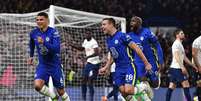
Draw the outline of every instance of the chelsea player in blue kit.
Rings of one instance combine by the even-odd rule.
[[[54,93],[49,91],[49,88],[46,86],[48,83],[50,75],[52,78],[54,87],[58,88],[57,89],[58,94],[61,96],[62,100],[63,101],[70,101],[69,97],[65,91],[64,89],[64,85],[63,74],[61,64],[59,57],[60,53],[60,36],[57,30],[53,28],[48,26],[49,22],[48,16],[47,13],[43,12],[40,13],[39,12],[36,18],[37,27],[32,30],[30,34],[30,41],[29,45],[30,49],[30,57],[28,61],[29,64],[33,64],[33,59],[35,46],[37,49],[38,56],[39,60],[39,63],[36,69],[35,76],[34,84],[35,90],[46,96],[47,96],[51,97],[52,101],[56,101],[58,100],[58,96]]]
[[[114,82],[119,88],[119,90],[126,101],[133,101],[133,95],[137,93],[138,92],[146,91],[146,85],[142,85],[138,87],[135,87],[136,73],[135,67],[133,63],[132,56],[128,56],[127,52],[129,47],[134,50],[135,50],[144,63],[148,71],[149,70],[151,69],[151,65],[150,64],[145,57],[142,52],[140,48],[137,47],[137,46],[132,40],[129,35],[126,35],[126,34],[119,31],[115,28],[115,20],[112,18],[105,18],[102,20],[102,24],[101,27],[104,33],[109,35],[109,37],[107,39],[107,44],[111,55],[107,62],[105,66],[99,70],[99,73],[102,74],[109,71],[112,63],[114,61],[116,65],[114,77]]]
[[[131,31],[132,32],[128,33],[132,38],[137,45],[141,48],[146,58],[148,59],[149,63],[151,63],[152,67],[152,71],[151,72],[147,72],[143,63],[143,62],[135,52],[132,52],[132,54],[134,57],[135,61],[134,61],[137,68],[137,75],[139,79],[143,81],[147,79],[143,78],[145,77],[149,78],[150,81],[152,86],[155,88],[160,86],[160,79],[158,75],[159,70],[163,63],[163,52],[159,42],[158,41],[156,36],[151,32],[149,28],[143,28],[142,25],[142,19],[139,17],[135,16],[131,18],[130,27],[131,25]]]

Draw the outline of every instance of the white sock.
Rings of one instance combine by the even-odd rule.
[[[40,93],[46,96],[48,96],[52,98],[55,98],[56,96],[56,94],[55,93],[51,93],[49,90],[49,89],[45,84],[40,91]]]
[[[137,87],[134,87],[134,95],[138,93],[139,93],[139,91]]]
[[[60,97],[62,97],[62,101],[70,101],[70,99],[67,93],[66,92]]]

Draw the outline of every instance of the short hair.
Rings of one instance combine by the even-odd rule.
[[[48,18],[48,14],[45,12],[41,12],[36,15],[38,16],[45,16],[43,17]]]
[[[116,26],[116,20],[115,22],[114,18],[105,18],[102,20],[108,20],[110,24],[111,22],[113,26]]]
[[[182,29],[178,28],[174,31],[174,34],[173,32],[175,39],[177,35],[182,31],[184,31]]]
[[[142,18],[138,16],[133,16],[141,25],[143,23]]]

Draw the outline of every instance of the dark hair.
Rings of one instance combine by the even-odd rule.
[[[173,32],[175,39],[177,35],[182,31],[184,31],[182,29],[178,28],[174,31],[174,34]]]
[[[115,22],[114,18],[105,18],[102,20],[108,20],[110,24],[111,22],[114,27],[116,24],[116,20]]]
[[[48,14],[44,12],[40,12],[40,14],[39,12],[37,16],[45,16],[43,17],[48,18]]]

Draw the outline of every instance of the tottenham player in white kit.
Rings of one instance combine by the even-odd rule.
[[[199,37],[195,39],[192,45],[192,53],[193,61],[196,66],[198,69],[197,78],[195,79],[197,79],[196,83],[197,81],[197,86],[196,93],[195,93],[198,98],[198,101],[201,101],[201,36],[199,36]]]
[[[90,100],[87,101],[93,101],[94,95],[94,88],[93,81],[96,79],[98,72],[101,60],[100,62],[100,60],[99,56],[100,50],[97,42],[92,36],[91,30],[87,29],[89,30],[86,30],[85,34],[85,38],[84,42],[83,42],[81,47],[78,47],[80,46],[70,44],[71,47],[72,45],[72,47],[77,49],[81,51],[84,51],[85,50],[86,55],[87,63],[84,68],[82,72],[82,97],[83,101],[86,101],[87,85],[89,88]]]
[[[182,41],[183,41],[185,37],[184,33],[181,29],[177,29],[174,33],[174,35],[176,39],[173,44],[172,47],[172,62],[170,66],[169,73],[170,76],[169,77],[170,80],[169,87],[166,94],[166,101],[170,101],[172,92],[176,87],[177,82],[178,83],[181,83],[182,87],[183,87],[185,96],[187,100],[187,101],[191,101],[191,97],[189,91],[190,84],[189,83],[187,76],[188,74],[186,69],[183,63],[183,61],[191,66],[196,69],[195,65],[193,65],[187,57],[186,57],[183,45],[182,46]]]

